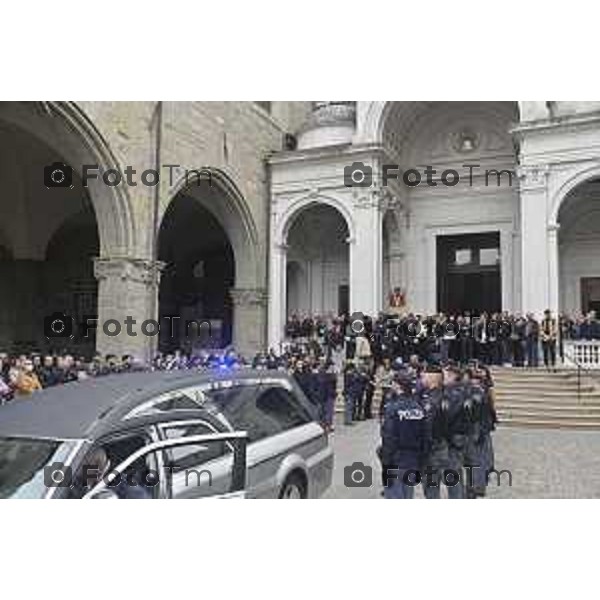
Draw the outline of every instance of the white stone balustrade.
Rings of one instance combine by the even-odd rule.
[[[564,348],[565,362],[573,364],[575,367],[578,363],[582,368],[589,369],[596,369],[600,370],[600,340],[566,340],[564,343]]]

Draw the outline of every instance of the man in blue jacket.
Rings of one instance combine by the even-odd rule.
[[[385,485],[384,494],[385,499],[413,499],[414,489],[421,481],[419,469],[428,450],[429,444],[429,433],[425,411],[414,395],[412,389],[412,380],[408,374],[399,373],[396,377],[389,399],[385,407],[381,432],[382,441],[381,452],[381,461],[385,471],[384,476]]]

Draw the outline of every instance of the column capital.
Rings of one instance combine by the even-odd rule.
[[[517,170],[518,177],[520,181],[520,187],[521,191],[538,190],[545,189],[550,171],[550,166],[545,164],[543,165],[522,165]]]
[[[149,285],[153,283],[158,285],[161,271],[165,268],[165,263],[161,261],[154,261],[147,259],[128,257],[98,257],[94,259],[94,271],[95,277],[99,280],[114,278],[126,281],[133,281]]]
[[[560,224],[558,223],[552,223],[547,225],[547,230],[548,234],[552,234],[554,235],[558,234],[558,232],[560,228]]]
[[[263,306],[267,305],[268,295],[264,288],[235,288],[228,291],[235,307]]]

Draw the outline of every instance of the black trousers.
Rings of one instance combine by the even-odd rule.
[[[546,367],[550,366],[554,367],[556,363],[556,343],[555,339],[550,341],[542,341],[542,347],[544,363]]]
[[[472,337],[468,336],[460,337],[460,362],[465,363],[474,358],[474,341]]]
[[[365,419],[372,419],[372,405],[375,387],[372,383],[369,383],[366,388],[365,397],[363,408],[364,410],[363,415]]]
[[[512,359],[513,365],[523,367],[524,365],[525,354],[524,353],[524,342],[519,339],[517,340],[512,340]]]

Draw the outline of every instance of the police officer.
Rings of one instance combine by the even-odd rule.
[[[353,414],[353,420],[357,421],[364,420],[365,400],[366,392],[370,382],[369,369],[367,364],[360,362],[357,369],[358,379]]]
[[[424,458],[422,465],[421,472],[424,494],[427,499],[440,499],[440,488],[444,471],[448,468],[448,454],[447,431],[448,407],[443,392],[442,370],[438,365],[430,364],[424,370],[421,376],[421,388],[417,395],[424,412],[430,439],[429,449]]]
[[[407,373],[398,373],[391,388],[390,397],[385,407],[381,431],[381,457],[384,485],[384,498],[389,499],[412,499],[414,495],[414,488],[421,481],[420,466],[429,449],[429,431],[425,411],[412,392],[412,381]]]
[[[319,376],[319,380],[324,404],[324,415],[323,424],[327,431],[333,431],[334,427],[333,425],[337,385],[337,374],[335,371],[333,363],[330,361],[322,365]]]
[[[313,414],[316,419],[320,421],[323,419],[323,409],[322,398],[320,393],[317,375],[309,358],[309,362],[298,361],[296,364],[296,369],[293,375],[298,385],[302,390],[309,401],[311,405]]]
[[[361,400],[361,394],[364,389],[361,375],[359,374],[353,361],[347,361],[344,377],[344,403],[345,407],[344,414],[344,425],[352,425],[355,407]]]
[[[465,491],[466,498],[472,499],[484,493],[487,482],[487,474],[484,469],[484,461],[482,443],[482,435],[484,415],[484,406],[486,393],[483,384],[481,375],[476,366],[472,366],[467,372],[466,391],[468,398],[470,425],[466,440],[465,459],[466,482]]]
[[[364,371],[365,379],[365,396],[363,405],[361,419],[373,419],[373,399],[375,395],[375,389],[377,385],[376,372],[374,364],[366,366]]]
[[[448,498],[453,499],[460,499],[464,497],[464,476],[463,469],[466,443],[470,425],[468,405],[468,398],[460,369],[455,364],[450,364],[445,367],[443,372],[444,382],[444,398],[447,409],[447,425],[448,469],[444,475],[444,481],[448,489]]]
[[[482,408],[481,414],[479,443],[477,447],[478,455],[482,466],[481,470],[485,479],[478,480],[474,489],[476,496],[484,496],[486,492],[487,480],[487,476],[490,470],[494,469],[494,455],[492,439],[492,433],[495,429],[497,421],[494,398],[494,386],[491,374],[487,367],[482,367],[476,371],[476,376],[481,382],[484,392]]]

